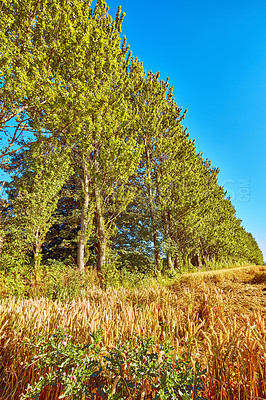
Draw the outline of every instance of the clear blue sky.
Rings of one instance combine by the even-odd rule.
[[[219,184],[225,186],[231,196],[239,218],[243,220],[243,226],[253,234],[266,258],[266,212],[265,208],[266,192],[265,176],[266,168],[266,0],[185,0],[167,0],[163,2],[156,0],[106,0],[113,18],[120,4],[126,16],[122,27],[134,54],[143,62],[145,69],[155,72],[160,71],[163,79],[170,78],[170,83],[174,88],[174,95],[178,104],[188,111],[184,124],[188,129],[192,138],[196,139],[197,150],[203,152],[204,158],[209,158],[214,166],[220,168]]]

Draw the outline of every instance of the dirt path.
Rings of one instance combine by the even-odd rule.
[[[259,272],[265,272],[266,274],[266,265],[260,266],[256,266],[252,265],[250,266],[245,266],[232,268],[228,268],[224,269],[207,271],[203,271],[191,273],[187,273],[182,275],[181,279],[186,278],[193,277],[191,278],[202,277],[210,277],[220,275],[226,275],[228,276],[232,274],[233,275],[236,273],[238,276],[238,273],[245,274],[249,274]]]

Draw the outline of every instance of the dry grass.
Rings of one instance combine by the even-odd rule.
[[[118,339],[130,334],[140,334],[153,337],[159,340],[170,339],[174,345],[177,352],[188,352],[192,361],[198,360],[207,370],[203,397],[207,399],[266,399],[266,308],[266,267],[249,267],[224,272],[215,272],[183,277],[179,281],[167,286],[156,285],[135,290],[127,290],[123,288],[102,290],[95,287],[88,289],[80,299],[64,303],[44,299],[25,299],[17,301],[10,299],[3,299],[0,305],[0,386],[1,400],[17,399],[31,380],[34,373],[33,366],[26,368],[34,355],[25,343],[36,334],[43,334],[47,336],[55,332],[58,326],[68,329],[79,342],[90,342],[89,333],[100,327],[103,329],[103,345],[110,346]]]

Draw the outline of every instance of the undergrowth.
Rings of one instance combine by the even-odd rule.
[[[74,400],[78,400],[82,398],[90,400],[95,399],[124,400],[131,399],[154,399],[161,400],[202,399],[198,394],[204,385],[201,377],[206,371],[200,372],[200,367],[198,363],[192,367],[185,355],[173,357],[171,355],[173,348],[169,343],[157,343],[151,338],[134,337],[118,341],[115,346],[108,349],[101,344],[101,329],[89,335],[92,340],[87,344],[77,343],[73,337],[61,328],[47,339],[43,337],[39,337],[36,344],[30,344],[36,352],[32,362],[28,368],[34,365],[34,375],[35,379],[21,399],[39,399],[41,395],[43,399],[49,399],[56,394],[58,398],[70,398]],[[34,343],[37,338],[33,338]]]
[[[41,383],[41,375],[47,384],[41,388],[40,400],[44,400],[47,392],[47,400],[57,400],[58,396],[49,385],[49,371],[57,376],[61,367],[61,380],[56,383],[57,390],[67,391],[67,382],[73,384],[81,372],[77,369],[78,375],[71,374],[75,365],[64,357],[63,366],[49,364],[52,340],[62,343],[54,348],[54,356],[74,354],[74,361],[80,353],[85,358],[94,354],[94,360],[100,363],[102,370],[101,378],[107,395],[111,395],[113,388],[126,390],[122,383],[126,381],[130,391],[133,387],[138,391],[140,387],[131,369],[136,365],[141,368],[145,366],[139,352],[134,350],[137,340],[143,340],[143,346],[149,343],[153,352],[157,354],[157,361],[165,343],[170,342],[173,347],[171,357],[163,361],[175,363],[176,357],[182,355],[186,371],[193,371],[197,377],[197,366],[206,371],[201,377],[204,387],[200,396],[208,400],[225,400],[266,398],[266,367],[265,363],[266,323],[266,267],[253,267],[222,271],[183,276],[175,281],[162,275],[156,279],[152,277],[143,284],[139,283],[137,287],[127,286],[100,288],[92,272],[85,277],[77,292],[72,289],[71,295],[67,299],[65,285],[72,286],[70,281],[58,281],[56,277],[53,281],[43,281],[43,292],[39,292],[39,296],[9,297],[3,298],[0,303],[0,400],[19,400],[29,384],[33,388]],[[90,348],[85,346],[92,343],[91,332],[96,332],[102,328],[98,355]],[[147,390],[159,382],[145,370],[143,377]],[[49,296],[40,296],[49,287],[48,282],[53,282]],[[126,375],[121,376],[120,365],[127,366]],[[54,300],[53,295],[56,284],[59,289]],[[92,381],[85,381],[79,382],[90,387]],[[126,397],[128,392],[117,392]],[[63,331],[57,331],[58,326],[62,327]],[[147,391],[143,399],[149,398]],[[2,288],[6,288],[2,279]],[[152,344],[149,338],[155,338]],[[112,359],[111,365],[108,359]]]

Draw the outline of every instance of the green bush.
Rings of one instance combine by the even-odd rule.
[[[28,297],[31,290],[32,271],[30,265],[26,263],[18,263],[17,265],[9,269],[8,271],[0,270],[0,297],[13,297],[17,298],[24,297]]]
[[[75,298],[79,296],[83,284],[83,280],[80,275],[76,267],[73,267],[68,265],[66,266],[63,262],[56,260],[47,260],[46,265],[44,268],[44,283],[45,291],[43,294],[52,300],[58,300],[62,301],[69,300]]]
[[[48,387],[53,387],[55,391],[60,386],[60,398],[69,397],[73,400],[79,400],[85,395],[87,399],[107,399],[111,400],[142,399],[171,400],[178,399],[200,399],[199,393],[202,387],[200,367],[197,362],[193,369],[185,356],[175,357],[170,356],[173,349],[169,343],[158,344],[151,338],[145,339],[140,337],[130,338],[122,342],[118,342],[114,347],[108,350],[101,345],[101,330],[91,334],[91,343],[86,345],[77,344],[72,336],[66,333],[63,329],[59,329],[56,334],[51,335],[47,341],[41,336],[36,344],[31,345],[37,348],[37,353],[34,357],[33,364],[35,364],[35,377],[39,377],[33,387],[29,386],[22,398],[27,399],[39,399],[44,389]]]

